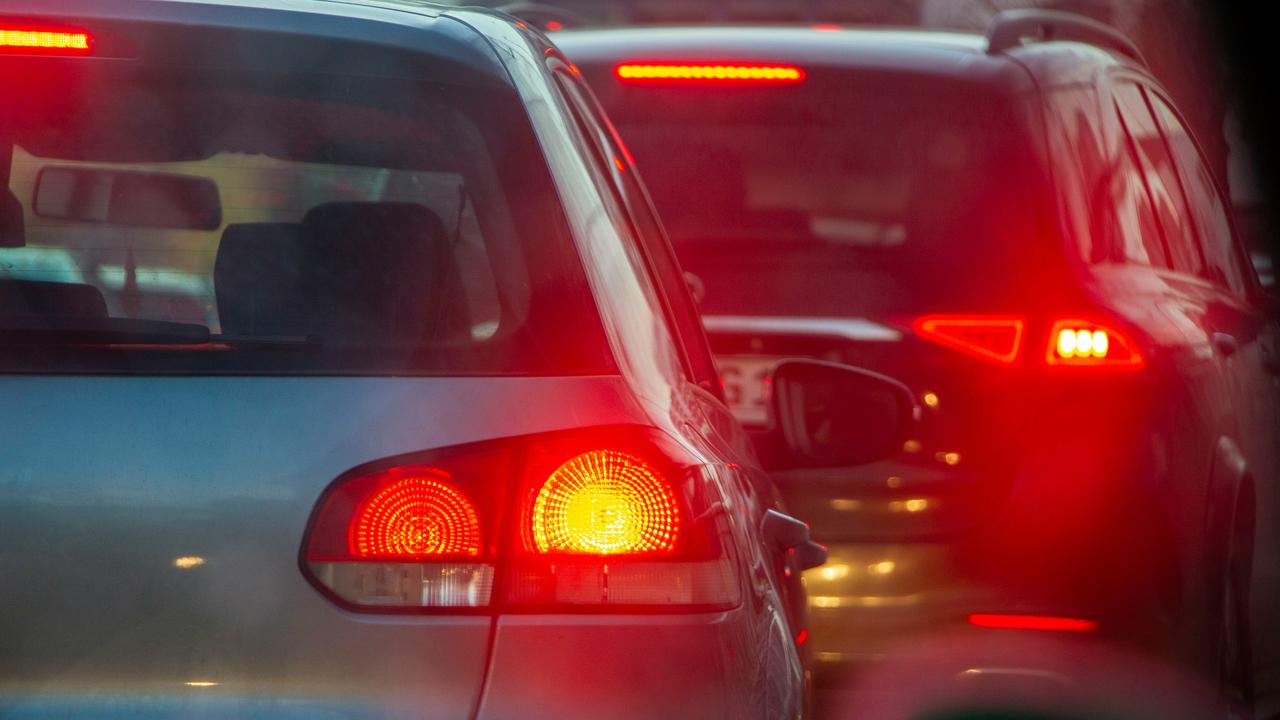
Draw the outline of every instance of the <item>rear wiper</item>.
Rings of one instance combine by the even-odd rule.
[[[239,336],[212,334],[205,325],[155,320],[106,317],[67,317],[32,315],[0,316],[0,346],[135,345],[172,345],[177,346],[211,344],[273,346],[316,346],[320,344],[319,339],[311,336]]]

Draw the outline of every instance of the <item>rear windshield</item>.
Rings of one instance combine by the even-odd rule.
[[[29,63],[0,69],[0,165],[9,189],[0,196],[0,369],[19,371],[335,374],[584,374],[609,370],[609,352],[589,290],[523,111],[515,99],[495,90],[377,78],[104,67]]]
[[[685,268],[701,278],[706,288],[703,310],[713,314],[822,315],[875,314],[956,307],[956,302],[988,297],[990,280],[1017,266],[1012,259],[1031,242],[1032,195],[1023,121],[1009,99],[956,81],[908,75],[813,70],[800,84],[770,86],[626,85],[599,68],[600,95],[635,156]]]

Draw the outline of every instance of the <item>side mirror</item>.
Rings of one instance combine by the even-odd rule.
[[[770,403],[774,427],[793,467],[836,467],[862,464],[887,457],[898,449],[910,437],[919,413],[911,391],[900,382],[876,373],[839,364],[808,360],[786,360],[773,371]]]

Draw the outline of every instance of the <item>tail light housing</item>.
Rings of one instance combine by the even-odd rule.
[[[914,331],[922,338],[981,359],[1001,365],[1013,365],[1020,355],[1026,323],[1022,317],[986,315],[926,315],[916,319],[913,324]]]
[[[1144,364],[1144,358],[1129,338],[1116,328],[1103,324],[1080,319],[1062,319],[1052,325],[1045,357],[1046,363],[1051,366],[1080,367],[1095,367],[1130,370],[1141,368]]]
[[[444,449],[357,469],[335,480],[316,506],[302,546],[301,571],[318,590],[342,607],[363,612],[456,613],[600,611],[620,610],[652,612],[727,609],[740,603],[741,588],[727,537],[730,530],[713,472],[658,429],[627,426],[539,435]]]
[[[1074,318],[1032,323],[1020,316],[978,315],[927,315],[914,319],[913,329],[920,338],[998,365],[1012,366],[1018,363],[1028,326],[1049,328],[1044,359],[1049,367],[1081,367],[1135,370],[1146,365],[1143,356],[1131,338],[1112,324]]]

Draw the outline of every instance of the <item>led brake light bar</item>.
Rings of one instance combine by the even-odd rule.
[[[57,54],[83,54],[90,51],[93,39],[89,33],[79,30],[63,29],[59,30],[24,27],[0,26],[0,50],[12,49]]]
[[[788,65],[721,63],[628,63],[617,66],[614,74],[624,82],[711,83],[741,84],[760,83],[776,84],[801,82],[805,77],[805,71],[800,67]]]

